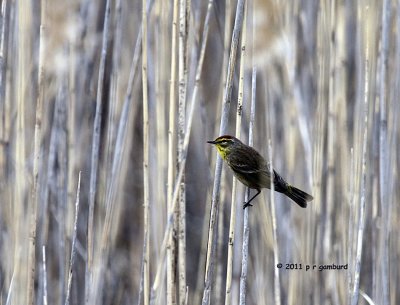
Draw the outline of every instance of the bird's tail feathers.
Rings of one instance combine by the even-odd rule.
[[[305,192],[295,187],[290,185],[281,177],[274,170],[274,185],[275,191],[285,194],[287,196],[295,202],[302,208],[306,208],[307,204],[307,202],[313,200],[313,197]]]
[[[307,202],[313,200],[313,197],[305,192],[295,187],[291,186],[289,186],[284,194],[287,196],[299,205],[300,207],[305,208],[307,207]]]

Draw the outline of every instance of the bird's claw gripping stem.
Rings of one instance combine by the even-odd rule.
[[[254,206],[248,202],[247,203],[245,202],[243,206],[243,210],[250,206]]]

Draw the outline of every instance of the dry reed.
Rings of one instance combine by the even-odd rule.
[[[396,233],[400,228],[399,190],[400,74],[400,3],[391,1],[341,2],[284,2],[276,0],[236,1],[163,0],[123,1],[56,0],[30,2],[2,0],[0,17],[0,304],[223,304],[273,304],[400,304],[399,271],[400,245]],[[206,142],[222,134],[235,134],[258,149],[289,182],[313,194],[315,199],[304,209],[300,209],[284,196],[264,190],[251,207],[243,212],[244,187],[232,180],[232,174]],[[245,46],[246,34],[253,47]],[[343,265],[347,269],[326,269]]]

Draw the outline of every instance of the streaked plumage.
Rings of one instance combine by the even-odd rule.
[[[256,189],[257,192],[243,207],[251,206],[250,202],[260,193],[262,188],[266,188],[270,189],[271,185],[271,174],[273,171],[273,181],[275,191],[285,194],[300,206],[304,208],[307,206],[307,202],[313,200],[312,196],[289,184],[274,170],[272,171],[267,161],[253,148],[244,144],[238,139],[229,135],[225,135],[219,137],[213,141],[208,141],[208,143],[215,145],[219,153],[233,171],[236,178],[246,186],[252,189]]]

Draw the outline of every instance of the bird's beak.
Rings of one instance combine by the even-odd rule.
[[[207,143],[212,144],[216,144],[216,142],[214,141],[207,141]]]

